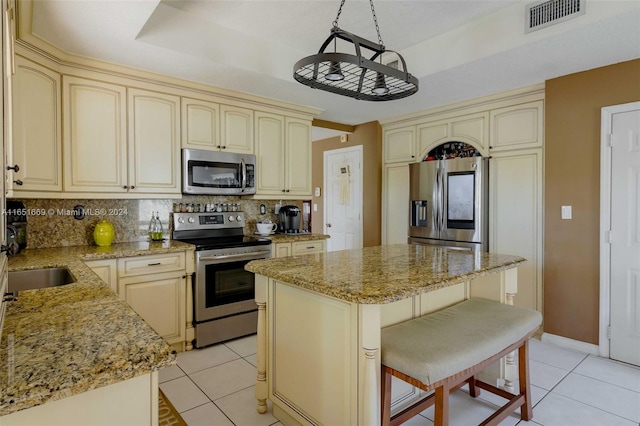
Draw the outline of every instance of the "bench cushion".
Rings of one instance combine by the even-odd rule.
[[[516,307],[484,299],[472,298],[446,309],[384,328],[381,333],[381,363],[414,378],[426,385],[430,385],[475,365],[496,354],[538,328],[542,321],[542,315],[534,310]]]

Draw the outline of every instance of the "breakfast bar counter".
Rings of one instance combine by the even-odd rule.
[[[256,394],[259,412],[267,412],[266,399],[272,400],[274,415],[287,424],[347,424],[360,425],[379,424],[380,377],[380,328],[436,311],[472,297],[481,297],[511,304],[517,291],[517,266],[526,260],[516,256],[455,250],[438,247],[414,245],[389,245],[359,249],[253,261],[245,267],[256,274],[256,301],[259,307]],[[483,375],[508,389],[512,388],[516,377],[515,360],[508,357],[485,371]],[[420,396],[417,388],[397,386],[401,391],[393,396],[392,410],[397,412]]]

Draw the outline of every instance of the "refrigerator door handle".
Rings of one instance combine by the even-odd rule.
[[[435,177],[435,184],[433,188],[432,199],[432,229],[439,233],[439,185],[440,169],[437,167]]]

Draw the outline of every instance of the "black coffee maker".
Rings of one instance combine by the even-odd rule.
[[[280,208],[279,213],[279,223],[278,232],[283,233],[291,234],[292,233],[300,233],[300,224],[301,212],[300,208],[294,205],[285,205]]]

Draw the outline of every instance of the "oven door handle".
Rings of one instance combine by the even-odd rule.
[[[270,254],[270,252],[266,252],[247,253],[239,254],[235,254],[215,256],[206,256],[198,258],[198,261],[213,261],[231,259],[247,258],[251,258],[255,260],[263,259],[267,258]]]

